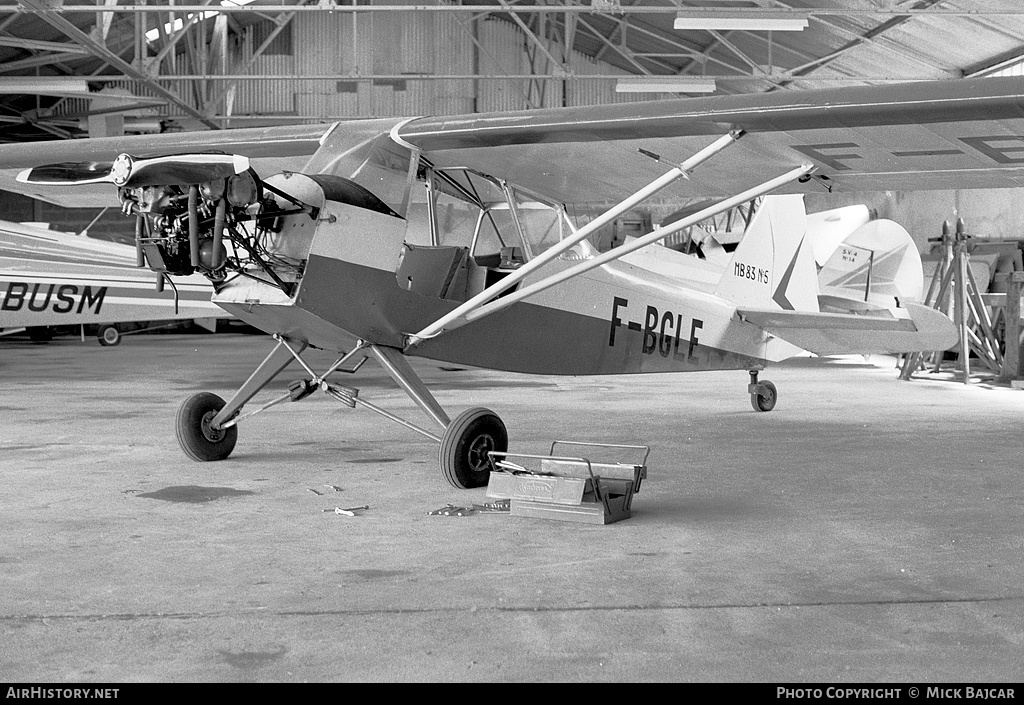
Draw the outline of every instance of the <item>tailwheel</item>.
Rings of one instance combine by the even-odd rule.
[[[757,387],[757,391],[751,393],[751,403],[754,410],[761,412],[767,412],[773,409],[777,400],[777,391],[775,385],[769,381],[760,381],[751,387]]]
[[[474,408],[465,411],[451,421],[441,438],[439,462],[444,477],[454,488],[465,489],[487,485],[491,468],[490,451],[506,451],[508,444],[507,432],[504,424],[496,414],[486,408]]]
[[[183,451],[195,461],[208,461],[221,460],[228,457],[235,446],[237,439],[237,426],[231,426],[225,429],[213,429],[209,423],[225,405],[225,401],[217,395],[209,392],[201,392],[188,397],[179,408],[176,420],[176,434]]]

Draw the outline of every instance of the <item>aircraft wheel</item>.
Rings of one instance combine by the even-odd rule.
[[[121,334],[118,328],[113,325],[104,325],[106,326],[101,326],[97,334],[99,344],[103,346],[117,346],[121,341]]]
[[[237,439],[237,426],[232,426],[226,429],[217,430],[210,427],[210,422],[225,405],[225,401],[217,395],[209,392],[201,392],[188,397],[179,408],[176,420],[176,432],[178,441],[186,455],[197,461],[208,461],[221,460],[228,457],[235,446]]]
[[[445,479],[454,487],[464,489],[487,485],[491,467],[488,451],[506,451],[508,446],[508,438],[505,426],[497,415],[485,408],[473,408],[463,412],[451,422],[442,436],[439,453],[439,463]]]
[[[769,381],[762,381],[758,383],[762,385],[766,388],[766,393],[762,394],[751,394],[751,403],[754,410],[761,412],[767,412],[773,409],[777,400],[777,391],[775,385]]]
[[[45,344],[50,342],[53,337],[53,330],[46,326],[32,326],[27,328],[27,331],[32,342],[38,344]]]

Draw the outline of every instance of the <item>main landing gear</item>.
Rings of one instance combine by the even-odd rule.
[[[193,395],[186,399],[179,409],[176,420],[176,431],[179,442],[185,453],[194,460],[199,461],[221,460],[229,456],[237,442],[237,427],[217,428],[211,427],[211,421],[225,405],[224,399],[215,394],[204,391]]]
[[[241,420],[285,401],[298,401],[319,390],[352,408],[359,404],[439,443],[439,463],[443,476],[454,487],[462,489],[487,485],[491,466],[490,451],[506,451],[508,447],[507,431],[501,419],[490,410],[483,408],[468,409],[451,421],[399,350],[361,342],[351,351],[343,355],[324,374],[318,375],[300,358],[307,344],[274,336],[279,343],[228,402],[209,392],[198,393],[186,399],[179,409],[176,422],[177,438],[186,455],[197,461],[222,460],[231,454],[237,439],[237,425]],[[358,389],[328,382],[327,377],[337,371],[355,373],[371,355],[427,415],[443,429],[439,436],[358,397]],[[310,377],[293,382],[286,393],[245,414],[240,414],[242,407],[294,360],[298,361]],[[343,369],[344,365],[361,356],[352,369]]]
[[[505,452],[509,446],[505,425],[496,414],[485,408],[472,408],[463,412],[450,423],[441,438],[439,454],[439,465],[446,480],[457,489],[483,486],[487,484],[491,467],[490,451]]]
[[[112,324],[102,325],[98,330],[97,335],[98,342],[102,346],[117,346],[121,341],[122,335],[118,327]]]
[[[775,385],[769,381],[758,381],[758,370],[749,370],[750,382],[748,386],[752,406],[755,411],[764,412],[771,411],[775,406],[777,399],[777,391]]]

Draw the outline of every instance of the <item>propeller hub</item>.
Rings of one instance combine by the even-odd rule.
[[[130,177],[132,172],[133,161],[131,156],[125,153],[121,153],[114,161],[111,167],[111,177],[114,183],[118,186],[124,186]]]

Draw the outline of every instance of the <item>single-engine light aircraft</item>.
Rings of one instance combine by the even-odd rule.
[[[1024,186],[1024,78],[1005,78],[748,95],[445,117],[371,119],[328,124],[0,146],[0,169],[26,169],[18,176],[21,192],[53,200],[53,188],[106,186],[127,215],[135,217],[139,256],[160,275],[204,274],[213,286],[213,301],[239,318],[272,334],[277,343],[247,381],[227,401],[210,392],[186,398],[176,417],[177,436],[186,454],[199,461],[223,460],[235,448],[239,421],[270,406],[321,391],[350,406],[361,405],[438,442],[442,474],[456,488],[485,485],[491,468],[488,452],[507,450],[507,428],[493,411],[476,407],[450,418],[410,367],[406,355],[521,373],[584,375],[734,369],[749,371],[748,393],[756,411],[772,410],[778,390],[757,376],[766,364],[805,350],[821,354],[944,350],[957,340],[953,325],[945,315],[907,299],[884,305],[819,291],[814,248],[805,237],[807,217],[781,200],[766,200],[715,281],[693,281],[668,267],[649,268],[626,256],[695,223],[766,194]],[[714,198],[710,206],[601,254],[589,244],[589,235],[662,191],[673,199]],[[335,379],[338,372],[354,372],[372,356],[439,428],[424,428],[379,407]],[[305,372],[286,394],[243,414],[243,406],[294,360]],[[301,357],[309,345],[337,352],[337,360],[324,372],[313,371]],[[570,217],[566,204],[614,203],[584,225]]]
[[[130,245],[94,239],[83,235],[49,230],[36,224],[0,221],[0,336],[27,330],[34,342],[48,342],[56,327],[72,325],[95,327],[98,341],[103,346],[118,345],[122,337],[122,323],[149,323],[152,327],[131,329],[133,333],[166,325],[168,321],[191,321],[208,330],[215,331],[217,320],[229,316],[224,310],[211,304],[206,281],[199,275],[180,278],[166,291],[154,287],[152,279],[137,269],[136,251]]]

